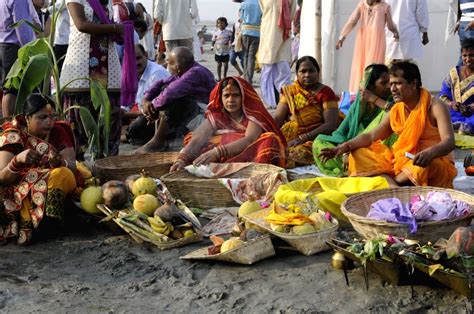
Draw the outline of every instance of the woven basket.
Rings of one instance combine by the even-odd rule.
[[[356,231],[364,237],[371,240],[381,234],[385,234],[418,240],[422,242],[430,241],[434,243],[440,238],[444,238],[448,239],[455,229],[462,226],[469,226],[472,220],[474,204],[474,197],[468,194],[455,190],[433,187],[404,187],[400,188],[385,189],[356,194],[345,200],[341,206],[341,211],[349,220]],[[410,198],[415,195],[426,195],[429,191],[447,192],[451,195],[453,199],[463,201],[469,204],[471,208],[471,213],[465,216],[439,221],[432,221],[419,223],[416,234],[410,234],[408,225],[370,219],[366,218],[372,204],[379,200],[389,198],[398,198],[404,203],[409,202]]]
[[[196,207],[204,209],[240,206],[234,200],[230,191],[225,186],[221,184],[217,178],[213,179],[197,177],[190,174],[186,170],[182,170],[177,172],[169,173],[161,177],[161,180],[166,186],[175,199],[179,199],[185,203],[190,207]],[[270,172],[275,172],[284,171],[284,169],[273,165],[267,164],[251,163],[250,165],[235,173],[225,177],[235,179],[239,178],[243,179]]]
[[[97,160],[94,165],[94,172],[101,182],[106,182],[110,180],[117,180],[124,181],[129,175],[136,174],[140,174],[143,169],[149,177],[158,178],[169,172],[169,170],[172,164],[176,159],[179,153],[177,152],[161,152],[159,153],[152,153],[136,155],[125,155],[115,156]]]
[[[308,256],[330,249],[326,242],[330,239],[335,237],[339,224],[337,220],[333,218],[334,226],[327,229],[311,233],[299,235],[283,233],[272,230],[269,223],[265,221],[265,217],[269,214],[270,209],[264,209],[244,216],[243,219],[251,224],[258,227],[257,230],[263,230],[283,240],[289,244],[302,254]]]
[[[253,264],[268,257],[275,255],[275,251],[270,238],[269,235],[264,235],[248,241],[243,244],[223,253],[213,255],[209,255],[207,247],[199,249],[179,258],[189,260],[215,260],[240,264],[249,265]]]

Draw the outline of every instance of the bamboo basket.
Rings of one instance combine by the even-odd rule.
[[[115,156],[97,160],[94,165],[94,172],[103,184],[104,183],[110,180],[117,180],[124,181],[129,175],[140,174],[143,169],[149,177],[158,178],[169,172],[169,170],[172,164],[176,159],[179,153],[177,152],[162,152],[158,153],[152,153],[136,155],[125,155]]]
[[[199,249],[179,258],[186,260],[213,260],[248,265],[254,264],[254,263],[274,255],[276,254],[269,235],[267,234],[248,241],[241,245],[224,253],[209,255],[207,247]]]
[[[393,235],[399,237],[408,238],[424,242],[430,241],[434,243],[440,238],[448,238],[454,232],[456,228],[463,226],[470,226],[473,214],[474,197],[466,193],[454,190],[435,187],[418,187],[407,187],[377,190],[354,195],[345,200],[341,206],[342,213],[348,218],[355,230],[365,238],[370,239],[376,238],[381,234]],[[370,219],[366,218],[372,204],[379,200],[387,198],[398,198],[404,203],[408,202],[412,196],[419,195],[426,195],[429,191],[447,192],[451,195],[453,199],[463,201],[469,204],[471,208],[471,213],[461,217],[439,221],[431,221],[419,223],[416,234],[410,234],[408,225]]]
[[[171,249],[187,245],[193,243],[202,241],[202,231],[198,228],[194,228],[195,233],[191,236],[175,240],[171,239],[170,241],[166,242],[161,242],[155,241],[145,237],[131,229],[126,226],[119,221],[121,220],[115,217],[111,219],[121,228],[130,235],[133,240],[139,244],[146,242],[150,243],[156,246],[161,250]],[[108,216],[110,215],[115,216],[115,212],[107,206],[103,204],[98,204],[97,207],[101,212]],[[186,208],[185,211],[189,218],[190,222],[195,223],[193,222],[198,219],[194,215],[190,210]]]
[[[317,232],[299,235],[290,234],[278,232],[271,229],[269,223],[265,222],[265,217],[269,214],[269,209],[263,209],[263,210],[247,215],[243,216],[243,219],[251,224],[255,225],[259,228],[281,239],[289,244],[302,254],[308,256],[324,251],[329,250],[327,243],[328,240],[335,237],[339,225],[337,219],[331,218],[334,225],[330,228],[323,230]]]
[[[174,198],[182,200],[187,206],[205,209],[224,207],[230,207],[239,206],[232,197],[231,193],[225,186],[221,184],[217,178],[201,178],[190,174],[185,170],[175,172],[166,174],[160,178],[166,186]],[[267,164],[251,163],[250,165],[226,177],[235,179],[239,178],[243,179],[270,172],[275,172],[284,171],[284,169],[273,165]]]

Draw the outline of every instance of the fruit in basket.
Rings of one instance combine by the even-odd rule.
[[[226,253],[225,252],[235,248],[243,244],[244,242],[237,237],[233,237],[227,240],[222,243],[220,252],[222,253]]]
[[[256,200],[255,196],[252,194],[250,194],[248,200],[243,203],[240,207],[238,211],[238,217],[242,217],[242,216],[250,214],[257,211],[261,210],[261,206],[260,205]]]
[[[133,202],[133,207],[134,209],[143,213],[149,216],[152,216],[155,210],[157,209],[159,205],[158,201],[156,197],[150,194],[144,194],[136,197]]]
[[[142,171],[141,176],[137,179],[134,182],[132,188],[132,192],[134,196],[142,195],[143,194],[147,194],[156,195],[157,193],[156,189],[157,189],[155,181],[150,177],[148,177],[144,171]]]
[[[262,234],[256,230],[254,229],[245,229],[240,235],[240,239],[243,241],[247,241],[260,237]]]
[[[167,236],[174,230],[173,226],[169,223],[167,223],[162,220],[159,217],[155,216],[153,217],[149,217],[147,218],[148,222],[153,230],[154,231],[158,233],[163,234]]]
[[[133,185],[137,179],[141,177],[141,175],[139,174],[135,174],[128,176],[125,181],[125,183],[130,192],[134,191],[133,190]]]
[[[166,222],[170,222],[174,220],[177,217],[179,217],[178,212],[179,212],[179,208],[171,201],[166,199],[166,203],[156,209],[154,213],[155,216],[159,216],[162,220]]]
[[[178,229],[174,229],[170,234],[170,237],[174,239],[179,239],[184,237],[184,235],[182,231]]]
[[[100,212],[97,208],[97,204],[99,204],[103,203],[102,192],[101,187],[99,186],[90,186],[83,190],[80,196],[80,201],[82,209],[89,213],[90,214],[95,215],[100,214]]]
[[[270,223],[270,228],[274,231],[282,233],[287,233],[289,231],[289,227],[286,225],[282,225]]]
[[[331,227],[332,227],[332,223],[326,219],[324,212],[320,211],[316,212],[313,212],[309,217],[313,222],[314,223],[314,227],[316,231],[327,229]]]
[[[76,168],[79,173],[80,173],[84,180],[86,180],[92,177],[93,177],[93,175],[91,171],[89,169],[83,162],[77,161],[76,162]]]
[[[293,226],[292,228],[292,232],[295,234],[303,234],[312,233],[316,231],[317,231],[313,225],[309,223],[305,223],[303,224],[298,226],[298,225]]]
[[[102,185],[102,197],[104,200],[104,204],[114,209],[122,209],[128,201],[128,191],[126,185],[121,181],[115,180],[111,180]]]
[[[186,238],[194,235],[195,233],[193,229],[188,229],[184,231],[183,236]]]

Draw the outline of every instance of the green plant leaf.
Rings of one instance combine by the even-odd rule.
[[[43,30],[35,24],[34,24],[28,20],[24,19],[19,20],[19,21],[9,25],[8,28],[16,28],[23,24],[27,24],[29,26],[37,33],[41,33]]]
[[[98,120],[97,122],[100,129],[103,141],[103,152],[104,156],[108,156],[108,144],[110,135],[111,117],[111,108],[110,101],[108,96],[107,91],[103,85],[99,81],[95,80],[90,80],[90,87],[91,99],[94,107],[97,111],[100,108]]]
[[[99,127],[94,118],[87,107],[79,107],[81,121],[87,137],[88,139],[88,145],[89,145],[88,149],[91,153],[92,159],[98,159],[100,151],[99,134]]]
[[[21,80],[16,100],[15,109],[15,114],[19,114],[23,113],[24,101],[25,103],[26,99],[38,85],[42,82],[46,75],[49,71],[49,56],[46,54],[40,54],[30,57],[27,65],[24,70]]]
[[[90,81],[89,79],[90,85],[91,99],[95,110],[98,111],[101,106],[107,103],[109,103],[109,108],[110,106],[110,102],[106,90],[98,80],[91,79]]]

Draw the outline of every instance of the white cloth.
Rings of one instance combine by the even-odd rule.
[[[260,29],[260,39],[259,48],[257,54],[257,61],[260,63],[271,64],[283,61],[292,62],[291,47],[291,37],[284,41],[281,29],[278,26],[278,22],[280,9],[280,1],[272,0],[259,0],[260,7],[262,12],[262,19]],[[291,0],[291,20],[293,20],[296,8],[296,0]]]
[[[427,32],[429,25],[429,16],[427,0],[386,0],[385,2],[391,6],[391,12],[392,18],[396,25],[399,32],[399,42],[395,42],[392,32],[386,29],[386,59],[409,59],[418,60],[423,57],[423,49],[421,33]]]
[[[144,13],[146,21],[146,22],[148,26],[147,30],[144,36],[140,41],[140,45],[141,43],[144,48],[147,53],[149,61],[150,60],[155,60],[155,52],[156,54],[153,36],[153,21],[151,17],[148,13]]]
[[[55,8],[55,12],[59,12],[59,13],[56,25],[55,36],[55,44],[60,45],[68,45],[69,41],[70,27],[70,19],[65,0],[57,0],[54,6]],[[53,5],[48,8],[49,13],[53,15]]]
[[[450,0],[448,14],[447,19],[447,23],[445,33],[445,44],[454,33],[458,17],[458,9],[459,1],[457,0]]]
[[[149,89],[154,82],[164,79],[170,76],[169,72],[162,66],[154,62],[148,61],[145,70],[141,76],[138,83],[138,88],[135,102],[136,102],[141,110],[142,108],[141,101],[144,95],[145,91]]]
[[[193,19],[193,47],[194,59],[198,62],[202,61],[201,44],[199,38],[197,34],[199,30],[198,29],[198,25],[199,27],[200,20],[199,16]]]
[[[275,108],[277,104],[275,96],[275,88],[279,93],[283,87],[290,84],[291,84],[291,70],[287,61],[282,61],[277,63],[271,64],[263,64],[261,74],[261,87],[262,99],[265,104],[270,107]]]
[[[154,12],[154,17],[162,26],[162,30],[163,40],[173,40],[188,39],[193,37],[193,28],[192,19],[198,17],[198,8],[196,0],[157,0]]]
[[[64,86],[71,81],[78,78],[89,78],[89,52],[91,35],[79,31],[74,24],[73,18],[71,24],[68,51],[65,58],[60,78],[61,86]],[[119,90],[121,85],[121,68],[118,55],[113,41],[108,41],[108,84],[107,89],[114,89]],[[86,0],[66,0],[66,4],[73,3],[77,3],[83,6],[86,20],[92,23],[93,11]],[[70,91],[77,89],[81,90],[89,88],[89,80],[77,80],[68,85],[67,90]],[[109,18],[112,19],[112,8],[109,3]]]

